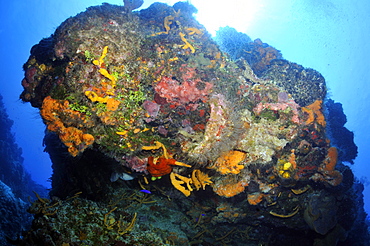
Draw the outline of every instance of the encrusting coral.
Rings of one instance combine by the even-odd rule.
[[[260,201],[261,203],[264,197],[264,194],[263,193],[257,192],[258,193],[254,193],[248,194],[247,199],[249,204],[252,205],[256,205],[260,203]]]
[[[194,143],[194,136],[190,135],[188,140],[182,143],[183,151],[188,152],[188,155],[199,162],[207,162],[207,160],[216,160],[220,155],[220,153],[227,152],[232,148],[235,143],[235,141],[244,130],[241,123],[235,119],[237,115],[233,113],[230,107],[230,102],[227,101],[224,95],[220,94],[213,94],[209,100],[210,108],[210,116],[205,128],[204,134],[201,140]]]
[[[212,168],[215,169],[222,174],[227,174],[231,173],[234,174],[238,174],[244,167],[244,165],[240,164],[245,158],[246,157],[246,153],[236,150],[232,150],[226,153],[225,153],[218,158]]]
[[[338,160],[338,152],[336,147],[330,147],[327,152],[327,155],[324,161],[324,170],[328,172],[330,172],[334,171]]]
[[[315,181],[318,182],[323,182],[328,184],[332,186],[337,186],[341,184],[343,180],[343,176],[340,171],[336,170],[335,169],[336,166],[338,161],[338,151],[337,151],[336,147],[330,147],[327,152],[326,158],[323,161],[318,169],[318,172],[313,175],[310,179]]]
[[[68,148],[69,153],[73,156],[77,156],[81,152],[94,143],[94,139],[93,135],[86,133],[79,129],[75,127],[69,126],[65,126],[64,122],[62,121],[62,117],[66,117],[68,121],[79,120],[80,122],[79,126],[91,126],[88,122],[85,116],[81,115],[79,112],[69,109],[69,105],[68,101],[60,101],[52,98],[49,96],[44,99],[40,112],[44,120],[47,125],[48,130],[52,131],[57,133],[60,139]]]
[[[322,126],[325,127],[326,125],[325,117],[323,113],[322,112],[322,100],[316,100],[315,102],[311,104],[306,107],[302,107],[302,111],[308,114],[308,117],[305,123],[308,125],[313,123],[316,120],[317,123]]]
[[[299,124],[300,122],[299,116],[299,112],[298,110],[299,106],[294,100],[290,99],[283,102],[271,103],[260,103],[253,109],[254,113],[258,115],[265,109],[267,109],[275,111],[288,111],[288,110],[292,111],[292,115],[293,113],[291,120],[294,123]]]
[[[214,84],[208,82],[204,82],[199,79],[194,76],[196,76],[196,72],[195,68],[188,67],[185,65],[180,68],[181,76],[181,82],[173,79],[168,76],[162,76],[158,83],[153,87],[160,97],[166,98],[168,103],[170,103],[175,106],[177,106],[191,103],[193,104],[200,100],[204,102],[207,101],[210,92]],[[199,89],[201,83],[204,88]],[[196,109],[195,105],[191,108]]]
[[[232,197],[244,191],[247,185],[244,181],[234,182],[233,183],[232,178],[227,178],[229,179],[225,179],[222,183],[224,184],[219,183],[215,183],[215,185],[213,185],[213,190],[217,195],[225,197]]]
[[[59,136],[61,140],[68,148],[69,153],[73,156],[77,156],[79,152],[84,150],[85,149],[94,142],[94,137],[90,134],[86,134],[84,133],[80,130],[76,128],[72,127],[68,127],[63,129],[59,132]]]

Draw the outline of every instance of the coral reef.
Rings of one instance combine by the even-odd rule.
[[[280,52],[259,40],[252,42],[245,38],[245,55],[223,53],[204,28],[192,16],[195,10],[188,2],[177,3],[173,7],[156,2],[147,9],[132,11],[143,1],[124,1],[125,6],[104,5],[92,7],[62,23],[51,37],[34,46],[24,69],[22,100],[39,109],[47,129],[45,140],[46,148],[53,162],[51,199],[39,198],[34,204],[35,221],[34,227],[38,229],[26,236],[24,245],[33,245],[37,242],[45,243],[49,240],[56,245],[74,245],[83,242],[88,245],[295,245],[311,245],[327,236],[351,245],[353,237],[344,237],[342,231],[353,233],[351,224],[359,223],[356,219],[341,212],[355,206],[339,197],[352,197],[350,193],[354,182],[352,171],[342,164],[337,150],[328,139],[325,110],[326,90],[325,80],[318,72],[281,59]],[[362,238],[369,236],[363,231]]]

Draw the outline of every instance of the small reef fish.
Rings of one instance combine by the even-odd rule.
[[[135,178],[135,177],[129,174],[124,172],[120,173],[116,172],[114,172],[111,174],[110,181],[113,182],[114,182],[118,180],[119,179],[127,181],[132,180]]]
[[[147,194],[151,194],[152,193],[148,190],[145,189],[141,190],[140,191],[140,192],[147,193]]]

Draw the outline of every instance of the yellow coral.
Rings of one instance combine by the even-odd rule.
[[[291,190],[294,194],[299,195],[304,193],[312,187],[309,185],[307,185],[299,189],[291,189]]]
[[[112,76],[106,69],[102,67],[104,62],[104,58],[105,58],[108,51],[108,46],[105,46],[103,49],[102,54],[100,58],[93,61],[93,64],[98,66],[100,67],[99,72],[102,75],[107,78],[111,81],[111,84],[110,84],[112,88],[106,92],[109,95],[114,95],[114,89],[116,85],[116,81],[117,81],[116,77]]]
[[[107,102],[109,98],[107,97],[100,97],[93,91],[85,91],[84,95],[85,94],[92,102],[98,102],[105,103]]]
[[[191,51],[191,53],[195,53],[195,48],[189,43],[185,37],[185,34],[181,32],[179,33],[181,40],[186,44],[184,45],[183,45],[182,49],[187,49],[188,47]]]
[[[192,183],[195,187],[197,191],[198,190],[202,187],[203,190],[205,190],[206,185],[210,185],[213,183],[208,175],[202,172],[198,169],[194,169],[196,170],[193,170],[191,180],[192,178]]]
[[[113,111],[117,110],[121,102],[113,98],[107,97],[100,97],[96,92],[92,91],[85,91],[85,96],[87,96],[92,102],[96,102],[105,103],[107,104],[107,110],[109,111]]]
[[[103,49],[102,54],[99,59],[93,61],[93,64],[98,66],[102,66],[102,65],[104,62],[104,58],[105,58],[108,51],[108,46],[105,46]]]
[[[161,143],[158,141],[154,141],[155,145],[151,146],[144,146],[143,145],[142,150],[156,150],[162,148],[163,150],[163,155],[166,159],[170,159],[170,155],[169,155],[167,150],[165,146]]]
[[[116,134],[123,136],[127,136],[128,132],[127,130],[123,130],[123,131],[116,132]]]
[[[191,178],[188,178],[180,175],[173,172],[171,172],[170,176],[171,182],[174,187],[180,191],[186,196],[190,196],[190,195],[193,190],[190,184],[191,184],[192,180]],[[182,185],[186,184],[185,185],[185,186]]]
[[[197,171],[200,171],[196,169],[194,171],[193,169],[191,180],[192,178],[192,182],[196,189],[197,190],[199,190],[201,186],[201,183],[196,176]]]
[[[100,74],[101,74],[105,77],[112,81],[115,87],[116,78],[110,74],[109,74],[107,70],[103,68],[100,68],[99,70]]]
[[[185,29],[187,30],[189,35],[198,34],[198,35],[202,34],[202,31],[200,29],[193,27],[189,27]]]
[[[242,162],[245,159],[246,155],[244,152],[236,150],[232,150],[220,156],[216,161],[215,165],[212,167],[222,174],[230,174],[228,173],[236,174],[240,173],[240,172],[244,167],[245,166],[238,163]]]
[[[175,18],[179,17],[180,13],[180,8],[178,11],[174,11],[174,15],[170,15],[165,17],[164,20],[164,26],[166,31],[156,33],[151,35],[152,36],[154,36],[164,34],[168,34],[171,28],[170,27],[170,26]]]
[[[112,111],[116,111],[118,108],[120,104],[120,101],[117,100],[113,98],[108,98],[106,104],[107,102],[107,110]]]
[[[210,185],[213,183],[208,175],[202,172],[198,169],[194,169],[192,173],[192,177],[191,178],[185,177],[173,172],[171,172],[170,177],[172,185],[186,196],[190,196],[190,195],[193,190],[193,185],[197,191],[198,190],[202,187],[203,190],[205,190],[206,185]]]
[[[288,179],[292,177],[292,173],[293,174],[295,169],[293,164],[290,162],[286,162],[283,160],[279,160],[277,165],[278,173],[282,178]]]
[[[170,24],[171,26],[173,19],[174,21],[174,16],[170,15],[164,18],[164,26],[166,31],[164,32],[167,34],[169,33],[170,29]]]

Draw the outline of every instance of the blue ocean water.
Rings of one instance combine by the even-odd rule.
[[[348,121],[345,126],[355,134],[355,142],[358,147],[358,155],[352,167],[357,178],[365,183],[365,209],[370,213],[370,189],[368,182],[370,171],[367,167],[370,133],[367,129],[370,125],[369,90],[370,67],[368,61],[370,50],[370,21],[368,17],[370,2],[363,0],[356,1],[340,0],[319,0],[303,1],[285,0],[281,1],[267,0],[256,1],[236,0],[223,1],[217,0],[193,0],[189,1],[198,8],[197,18],[213,35],[219,27],[228,25],[249,35],[253,40],[258,38],[281,51],[285,59],[319,71],[325,77],[329,90],[329,97],[342,104]],[[0,92],[4,98],[4,102],[10,117],[14,122],[13,130],[19,146],[23,149],[24,165],[36,181],[50,187],[48,180],[51,174],[51,165],[48,155],[43,152],[42,140],[45,128],[37,111],[28,104],[22,104],[18,97],[22,90],[20,82],[23,77],[22,65],[28,58],[30,48],[41,39],[52,34],[57,26],[67,18],[85,10],[89,6],[105,2],[122,5],[122,0],[107,1],[87,0],[74,1],[70,0],[59,1],[37,0],[19,0],[7,1],[1,0],[0,53],[2,61],[0,76]],[[143,8],[148,7],[153,1],[145,1]],[[172,5],[175,1],[160,1]]]

